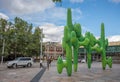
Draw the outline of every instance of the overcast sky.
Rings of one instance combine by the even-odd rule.
[[[72,14],[73,24],[76,22],[81,24],[82,28],[82,32],[83,34],[87,31],[89,31],[95,35],[97,37],[101,36],[100,35],[100,26],[103,21],[105,25],[105,30],[106,36],[109,40],[109,42],[114,41],[120,41],[120,0],[62,0],[62,7],[60,3],[53,3],[52,0],[0,0],[0,18],[3,18],[13,22],[15,16],[20,17],[28,22],[33,24],[35,28],[36,26],[40,26],[38,27],[43,28],[43,33],[45,34],[45,38],[44,41],[50,41],[61,42],[61,40],[63,36],[63,31],[64,27],[66,24],[66,12],[68,7],[70,7],[72,10]]]

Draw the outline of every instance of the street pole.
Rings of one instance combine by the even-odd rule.
[[[51,46],[49,41],[49,46],[48,57],[49,59],[50,53],[50,48]]]
[[[86,49],[84,47],[84,58],[86,63],[87,59],[85,58],[87,58]]]
[[[40,36],[41,40],[41,46],[40,44],[41,49],[40,52],[41,50],[40,57],[41,60],[42,56],[42,41],[43,29],[41,29],[41,38]]]
[[[56,57],[56,45],[54,45],[54,60]]]

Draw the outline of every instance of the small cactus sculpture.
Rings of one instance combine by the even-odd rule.
[[[64,28],[64,36],[62,40],[62,44],[63,48],[66,52],[66,60],[62,60],[62,58],[60,57],[58,58],[57,63],[57,67],[58,73],[62,73],[63,68],[66,68],[68,76],[71,76],[72,72],[72,59],[73,57],[74,71],[77,72],[78,64],[78,50],[80,46],[84,46],[85,50],[86,48],[87,54],[87,62],[89,70],[91,67],[91,59],[92,51],[96,50],[99,54],[100,52],[102,56],[102,68],[104,69],[106,68],[106,64],[108,64],[111,69],[112,67],[112,59],[110,56],[107,60],[106,57],[106,52],[105,52],[108,45],[108,40],[106,39],[105,41],[104,25],[102,22],[101,27],[101,35],[100,39],[97,40],[92,33],[88,32],[86,32],[85,36],[82,35],[81,30],[81,25],[79,23],[75,23],[73,26],[72,21],[71,9],[69,8],[68,7],[67,14],[67,24]]]
[[[85,49],[86,47],[87,55],[87,61],[88,67],[90,70],[91,66],[91,59],[92,47],[95,46],[95,41],[96,43],[95,38],[92,33],[88,32],[86,32],[85,37],[86,39],[87,37],[88,41],[87,45],[84,45]]]

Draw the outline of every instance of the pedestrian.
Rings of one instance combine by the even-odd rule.
[[[49,71],[49,58],[47,58],[47,68]]]
[[[49,71],[50,62],[51,62],[50,58],[47,58],[47,67]]]
[[[42,60],[40,58],[40,68],[43,68]]]

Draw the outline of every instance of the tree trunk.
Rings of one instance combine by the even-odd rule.
[[[1,63],[2,65],[3,61],[3,56],[4,58],[3,54],[4,56],[4,51],[5,43],[5,39],[3,39],[3,43],[2,52]]]

